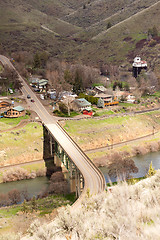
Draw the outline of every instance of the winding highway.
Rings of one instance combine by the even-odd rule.
[[[13,69],[18,73],[20,81],[22,82],[22,88],[21,90],[28,103],[29,104],[31,109],[36,112],[43,123],[57,141],[72,160],[80,171],[84,178],[85,185],[82,193],[79,198],[73,205],[73,209],[76,207],[80,206],[80,204],[85,197],[87,189],[88,190],[89,189],[91,195],[94,195],[100,193],[104,191],[106,186],[105,179],[102,173],[101,172],[92,162],[85,154],[80,148],[67,133],[59,124],[56,117],[51,116],[39,100],[34,93],[27,84],[22,77],[21,77],[12,64],[9,59],[4,56],[0,55],[0,61],[3,65],[4,66],[6,65]],[[28,93],[35,102],[31,102],[27,97]]]

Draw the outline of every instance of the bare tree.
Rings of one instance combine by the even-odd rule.
[[[10,87],[11,85],[14,88],[19,89],[21,87],[21,83],[19,79],[19,77],[16,71],[15,70],[8,67],[5,67],[5,68],[2,74],[2,78],[6,87],[6,89]]]
[[[57,61],[53,61],[47,64],[46,76],[49,81],[49,86],[50,84],[51,88],[55,89],[56,93],[56,98],[57,100],[60,96],[60,93],[65,90],[67,90],[65,91],[71,90],[71,85],[65,80],[64,75],[64,69],[65,71],[64,63],[61,63]]]
[[[108,166],[108,170],[109,170],[108,172],[109,176],[117,177],[120,176],[126,176],[124,177],[129,178],[131,173],[136,173],[138,172],[138,168],[136,166],[134,162],[131,158],[127,158],[123,159],[121,154],[120,154],[116,152],[115,151],[114,156],[112,161]]]

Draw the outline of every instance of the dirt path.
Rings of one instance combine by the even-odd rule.
[[[24,121],[23,119],[20,123],[13,127],[8,129],[2,130],[0,130],[0,133],[4,132],[8,132],[9,131],[18,129],[23,127],[27,125],[30,121],[29,119],[27,120],[26,118]]]
[[[11,168],[15,167],[19,167],[28,165],[33,164],[44,162],[44,160],[42,159],[38,160],[36,160],[29,162],[22,163],[9,165],[5,166],[0,166],[0,171],[4,171],[2,170],[10,168],[13,167]]]
[[[140,140],[144,140],[151,139],[154,135],[154,137],[160,132],[156,132],[153,134],[154,133],[150,134],[149,134],[145,136],[140,137],[130,140],[118,143],[103,147],[99,148],[91,149],[85,151],[85,153],[93,153],[95,152],[107,150],[122,146],[126,145],[130,143],[134,143],[139,141]]]

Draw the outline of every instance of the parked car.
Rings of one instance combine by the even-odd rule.
[[[35,100],[33,99],[31,99],[31,102],[35,102]]]
[[[36,92],[40,92],[40,89],[35,88],[34,91]]]
[[[42,94],[40,94],[40,99],[44,100],[44,95]]]
[[[8,90],[10,94],[13,94],[13,91],[10,87]]]

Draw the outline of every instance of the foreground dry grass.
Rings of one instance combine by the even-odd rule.
[[[81,208],[76,210],[71,215],[70,207],[60,209],[58,214],[54,221],[53,221],[48,224],[41,225],[37,219],[31,226],[26,237],[20,238],[24,240],[38,240],[42,239],[51,240],[65,239],[78,240],[105,239],[110,240],[114,239],[131,240],[149,240],[151,239],[158,240],[160,235],[160,230],[159,226],[160,220],[160,170],[155,175],[134,185],[127,185],[125,182],[113,187],[111,191],[93,197],[87,196]],[[18,235],[15,239],[19,239]]]

